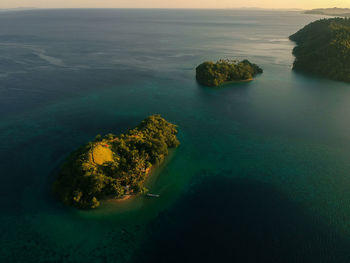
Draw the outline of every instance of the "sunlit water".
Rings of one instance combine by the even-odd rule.
[[[0,167],[1,171],[0,262],[88,262],[165,261],[161,256],[174,255],[173,260],[235,259],[239,262],[305,262],[349,262],[350,212],[350,85],[297,74],[291,71],[293,43],[287,37],[320,16],[285,12],[217,10],[213,11],[187,10],[41,10],[0,14]],[[178,125],[181,144],[155,172],[148,183],[151,192],[162,195],[160,199],[135,198],[122,203],[108,202],[95,211],[77,211],[63,206],[50,194],[55,171],[70,152],[98,134],[119,133],[138,124],[144,117],[157,113]],[[252,82],[228,85],[221,89],[206,88],[195,83],[194,68],[201,62],[222,58],[246,58],[264,68],[264,73]],[[209,245],[204,240],[220,241],[229,246]]]

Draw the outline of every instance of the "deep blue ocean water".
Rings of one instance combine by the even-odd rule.
[[[278,11],[198,10],[37,10],[0,13],[0,205],[0,262],[7,262],[200,262],[226,261],[237,262],[350,262],[350,122],[350,85],[295,73],[291,71],[293,43],[287,37],[320,16]],[[90,140],[97,134],[118,133],[136,125],[147,116],[157,113],[179,126],[179,138],[182,144],[152,176],[148,183],[151,192],[160,194],[161,198],[152,200],[139,197],[123,203],[106,202],[95,211],[77,211],[63,206],[50,194],[55,171],[71,151]],[[195,82],[195,66],[206,60],[216,60],[221,58],[248,59],[262,67],[265,72],[252,82],[231,84],[219,89],[202,87]]]

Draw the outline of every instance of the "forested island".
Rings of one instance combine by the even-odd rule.
[[[322,76],[334,80],[350,82],[350,19],[344,18],[333,18],[331,19],[323,19],[311,23],[296,33],[289,37],[293,41],[298,45],[292,50],[295,57],[293,68],[296,71]]]
[[[116,198],[121,198],[126,195],[130,195],[145,192],[144,181],[152,166],[158,164],[167,156],[169,148],[175,148],[180,144],[176,136],[177,132],[176,125],[169,123],[159,115],[152,115],[142,121],[136,128],[132,129],[125,133],[117,136],[113,134],[109,134],[103,137],[98,135],[94,141],[88,143],[72,153],[63,165],[54,184],[54,192],[58,194],[63,203],[67,205],[82,209],[95,208],[100,205],[100,200]]]
[[[307,14],[317,14],[322,15],[335,16],[350,17],[350,9],[348,8],[339,8],[333,7],[335,8],[327,8],[321,9],[323,8],[318,9],[314,9],[305,11],[304,13]]]
[[[244,81],[251,80],[258,74],[264,73],[260,67],[252,63],[247,60],[240,61],[230,60],[220,60],[215,63],[211,61],[205,62],[199,65],[196,69],[196,78],[199,83],[203,85],[213,87],[218,86],[227,82],[236,81]]]

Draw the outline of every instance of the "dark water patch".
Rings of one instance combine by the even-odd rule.
[[[15,232],[20,239],[16,240],[12,238],[13,233],[4,228],[1,237],[4,245],[0,248],[0,262],[45,262],[66,263],[91,262],[128,262],[134,246],[136,246],[135,237],[135,233],[140,231],[136,226],[130,230],[110,227],[108,231],[104,231],[104,227],[99,224],[93,223],[80,222],[80,229],[89,228],[93,228],[103,233],[103,240],[98,235],[90,236],[83,232],[81,234],[84,238],[80,239],[80,242],[71,242],[72,235],[65,236],[65,242],[71,246],[63,247],[54,242],[48,233],[43,232],[38,232],[32,225],[30,221],[22,221],[20,224],[16,218],[10,218],[18,224],[18,228]],[[92,246],[90,240],[99,239],[99,242]],[[78,224],[73,219],[70,224]]]
[[[151,224],[149,234],[140,250],[134,258],[135,262],[285,262],[350,262],[350,242],[339,236],[316,217],[306,213],[304,209],[290,200],[282,193],[263,183],[240,179],[231,179],[220,176],[209,176],[193,187],[193,190],[184,196],[169,210],[159,215],[157,219]]]

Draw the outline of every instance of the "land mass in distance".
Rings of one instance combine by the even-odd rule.
[[[333,7],[335,8],[316,9],[308,10],[303,13],[308,14],[317,14],[322,15],[335,16],[350,17],[350,9],[348,8],[339,8]]]

